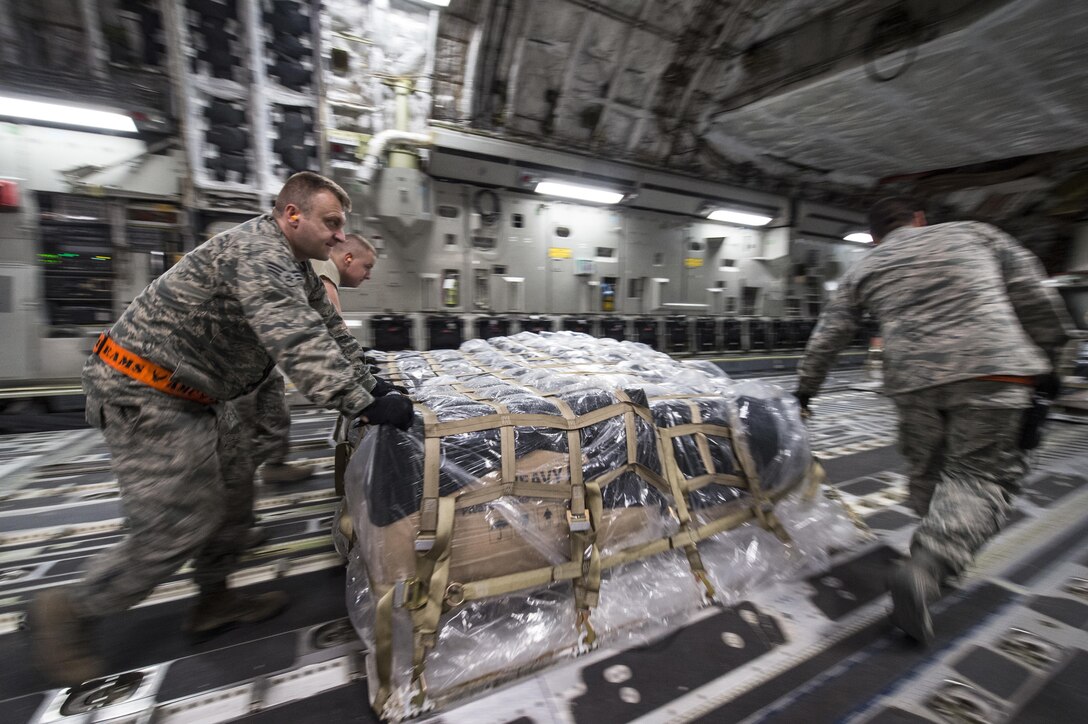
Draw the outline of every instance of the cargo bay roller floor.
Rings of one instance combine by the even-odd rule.
[[[814,405],[813,446],[829,473],[830,487],[872,531],[873,539],[833,558],[830,570],[798,581],[758,589],[736,606],[706,608],[669,636],[632,649],[597,649],[420,719],[426,721],[514,724],[696,721],[705,722],[1017,722],[1080,720],[1088,703],[1088,497],[1088,425],[1056,422],[1036,459],[1009,527],[988,547],[960,585],[935,608],[936,642],[924,652],[901,638],[886,622],[885,565],[906,549],[916,518],[904,507],[905,481],[896,448],[893,405],[865,386],[862,372],[837,372]],[[195,592],[182,573],[157,589],[144,605],[107,620],[100,633],[101,650],[115,674],[72,690],[50,689],[29,665],[28,636],[21,627],[26,603],[36,590],[76,580],[89,557],[120,537],[120,504],[106,448],[94,430],[0,436],[0,722],[106,721],[143,722],[375,722],[368,706],[362,648],[345,616],[345,574],[328,532],[335,505],[328,438],[334,416],[305,408],[294,413],[292,459],[315,462],[321,473],[299,486],[259,489],[258,514],[270,540],[250,552],[234,583],[255,590],[283,589],[293,596],[290,610],[270,622],[238,628],[198,645],[185,640],[179,626]],[[791,376],[768,378],[790,390]]]

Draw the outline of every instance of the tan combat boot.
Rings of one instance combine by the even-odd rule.
[[[283,611],[289,603],[289,597],[282,590],[263,593],[244,593],[231,589],[223,589],[215,591],[203,591],[191,611],[183,628],[184,632],[192,636],[200,638],[210,636],[241,623],[256,623],[274,617]]]
[[[81,616],[76,611],[67,592],[59,587],[39,592],[28,612],[28,622],[33,644],[33,657],[36,668],[50,683],[68,686],[75,686],[89,680],[101,677],[106,673],[105,663],[92,652],[93,629],[97,620]]]
[[[279,462],[280,463],[265,463],[261,469],[261,479],[266,484],[291,484],[300,482],[312,476],[314,471],[314,466],[310,464],[291,464]]]

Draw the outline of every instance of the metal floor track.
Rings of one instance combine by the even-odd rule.
[[[875,533],[871,541],[832,558],[828,571],[754,591],[736,606],[705,608],[674,633],[654,643],[627,649],[598,649],[427,716],[421,721],[511,724],[642,722],[835,722],[889,724],[956,722],[1046,722],[1072,718],[1088,703],[1088,484],[1088,425],[1055,423],[1036,458],[1010,524],[985,550],[957,589],[935,606],[936,642],[924,652],[910,645],[887,625],[883,576],[887,563],[904,552],[917,519],[903,504],[906,492],[901,460],[894,449],[895,415],[892,403],[866,387],[862,372],[837,372],[813,404],[812,446],[830,474],[830,489]],[[315,462],[320,473],[300,486],[258,488],[258,515],[270,539],[249,553],[233,585],[289,591],[293,604],[282,616],[196,644],[184,639],[179,626],[195,592],[184,571],[159,587],[141,606],[103,623],[102,654],[115,674],[72,690],[49,689],[29,665],[27,633],[21,629],[26,602],[39,590],[77,580],[88,558],[120,537],[120,502],[105,446],[95,430],[0,436],[0,658],[0,722],[373,722],[367,702],[364,651],[346,617],[344,571],[328,532],[335,505],[328,438],[334,415],[305,409],[294,415],[292,459]],[[762,378],[792,390],[792,374]]]

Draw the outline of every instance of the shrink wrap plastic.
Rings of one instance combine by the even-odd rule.
[[[838,506],[815,494],[818,482],[796,401],[779,388],[759,382],[735,382],[709,362],[681,363],[644,345],[567,332],[545,333],[469,341],[458,350],[390,353],[376,360],[386,376],[408,387],[416,409],[413,428],[347,426],[347,443],[353,450],[344,473],[346,514],[350,515],[354,540],[338,535],[337,548],[348,555],[348,614],[370,652],[367,663],[372,703],[380,715],[395,720],[600,643],[625,645],[661,634],[711,600],[734,604],[746,590],[825,565],[830,547],[847,545],[857,531]]]

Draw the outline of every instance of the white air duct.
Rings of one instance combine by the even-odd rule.
[[[370,185],[373,181],[375,175],[381,164],[381,160],[387,146],[393,144],[415,147],[432,146],[436,142],[432,133],[416,133],[391,129],[386,129],[372,136],[368,143],[362,167],[357,174],[357,180],[363,184]]]

